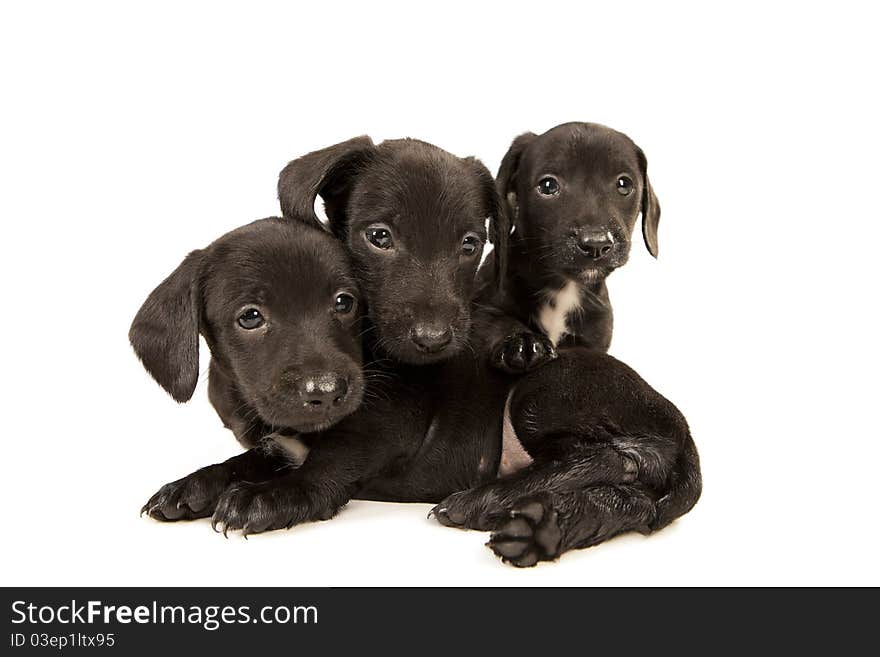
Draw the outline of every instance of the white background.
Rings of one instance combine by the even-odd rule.
[[[729,9],[660,3],[423,3],[283,6],[264,4],[4,3],[0,13],[2,286],[3,485],[2,584],[185,585],[385,585],[878,584],[877,244],[878,236],[877,22],[869,3],[810,8],[806,4],[737,3]],[[424,519],[429,506],[353,502],[334,520],[243,540],[214,534],[206,521],[165,525],[138,516],[139,507],[162,484],[238,451],[208,403],[203,379],[191,404],[178,406],[150,380],[127,345],[127,327],[147,293],[189,252],[239,224],[277,213],[275,186],[278,170],[296,155],[358,135],[424,138],[460,155],[479,155],[494,172],[513,136],[571,120],[599,121],[628,133],[648,153],[650,177],[662,204],[659,261],[638,246],[629,265],[609,279],[617,322],[612,351],[683,409],[703,458],[705,494],[693,512],[654,537],[627,536],[524,572],[504,566],[483,545],[487,535],[446,529]]]

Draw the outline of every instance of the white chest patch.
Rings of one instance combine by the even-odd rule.
[[[301,441],[294,437],[280,435],[282,434],[274,433],[268,437],[271,439],[286,452],[291,461],[294,466],[298,467],[304,463],[309,453],[309,448]]]
[[[568,325],[569,314],[581,308],[580,287],[576,281],[569,281],[564,287],[548,296],[547,301],[538,311],[538,321],[550,340],[556,345],[563,336],[569,332]]]

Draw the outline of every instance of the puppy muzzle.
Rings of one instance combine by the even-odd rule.
[[[361,402],[363,383],[360,374],[344,370],[337,371],[330,370],[324,371],[291,373],[282,377],[268,393],[259,397],[258,409],[262,418],[270,424],[305,432],[319,430],[331,426],[356,409]]]

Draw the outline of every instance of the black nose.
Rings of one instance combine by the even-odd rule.
[[[595,260],[601,259],[609,253],[613,246],[613,240],[609,232],[586,231],[578,232],[577,239],[577,247],[588,257]]]
[[[347,396],[348,388],[347,380],[332,373],[322,373],[317,375],[304,377],[298,380],[296,384],[296,390],[304,406],[312,407],[331,406],[337,405],[343,402]]]
[[[452,333],[449,327],[445,325],[432,323],[418,323],[413,328],[411,332],[411,340],[422,350],[431,353],[436,352],[441,350],[449,344],[452,338]]]

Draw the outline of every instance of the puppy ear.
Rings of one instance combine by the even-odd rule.
[[[517,178],[521,156],[525,148],[538,136],[533,133],[527,132],[515,138],[501,162],[496,179],[496,186],[503,207],[510,222],[514,222],[517,216],[517,203],[516,192]],[[508,225],[508,232],[512,226]]]
[[[280,173],[278,184],[278,194],[282,212],[285,218],[291,218],[305,221],[327,230],[315,214],[314,205],[318,194],[323,199],[332,232],[341,237],[344,232],[346,220],[345,209],[352,180],[357,171],[375,151],[376,147],[368,136],[360,136],[324,149],[314,151],[290,162]]]
[[[162,387],[178,402],[188,401],[192,396],[198,380],[198,354],[200,299],[197,280],[203,251],[194,251],[188,255],[177,269],[151,293],[138,312],[129,330],[129,340],[145,368]]]
[[[642,193],[641,203],[642,227],[644,241],[649,252],[656,258],[659,252],[658,237],[658,228],[661,211],[659,202],[650,183],[647,173],[647,160],[642,150],[638,148],[638,155],[644,187]]]
[[[506,278],[508,249],[508,240],[510,229],[510,224],[508,216],[497,192],[494,180],[489,170],[478,158],[468,157],[464,160],[473,166],[477,175],[482,196],[484,210],[489,220],[489,239],[494,246],[495,258],[495,288],[500,291]]]

